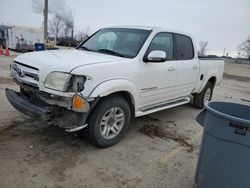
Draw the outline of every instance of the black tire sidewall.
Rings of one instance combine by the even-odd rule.
[[[204,108],[204,97],[207,90],[209,88],[211,89],[211,93],[209,101],[211,100],[213,93],[213,84],[211,82],[207,82],[206,86],[204,88],[201,93],[197,93],[194,97],[194,106],[196,106],[196,107],[201,109]]]
[[[120,97],[116,96],[112,96],[101,100],[95,107],[91,113],[88,119],[88,140],[93,144],[99,147],[108,147],[113,145],[119,142],[125,135],[129,126],[131,117],[131,113],[129,105],[126,100]],[[102,136],[100,130],[100,125],[103,115],[110,109],[114,107],[118,107],[122,109],[124,113],[125,116],[125,120],[123,128],[117,136],[111,139],[107,139]]]

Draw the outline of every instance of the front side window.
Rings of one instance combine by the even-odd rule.
[[[144,43],[151,32],[150,30],[135,29],[125,28],[106,28],[108,29],[103,29],[99,31],[78,47],[80,48],[78,49],[83,49],[100,53],[104,53],[112,55],[124,57],[133,58],[138,54]]]
[[[184,60],[193,59],[194,55],[193,45],[192,42],[191,38],[183,35],[177,34],[176,35],[176,60]]]
[[[173,34],[169,33],[158,33],[153,39],[147,50],[146,55],[147,55],[151,52],[155,50],[158,50],[166,52],[167,60],[172,60],[173,58]]]

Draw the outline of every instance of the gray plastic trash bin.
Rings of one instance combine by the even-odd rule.
[[[198,160],[196,168],[195,181],[198,188],[250,188],[250,106],[233,103],[212,101],[206,104],[202,112],[197,116],[196,120],[204,127]]]

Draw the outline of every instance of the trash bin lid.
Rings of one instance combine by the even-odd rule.
[[[250,106],[249,106],[242,104],[228,102],[216,101],[211,101],[205,104],[205,109],[211,113],[220,117],[230,120],[239,122],[250,125]]]

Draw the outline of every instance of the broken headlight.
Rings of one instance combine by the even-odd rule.
[[[72,75],[67,73],[61,72],[52,72],[48,74],[45,80],[45,84],[44,82],[45,87],[51,89],[59,91],[66,91],[68,84],[67,84],[69,81]]]
[[[45,87],[51,89],[59,91],[68,92],[79,92],[83,90],[84,88],[84,84],[86,80],[86,77],[84,76],[74,75],[62,72],[52,72],[48,74],[45,80]]]
[[[70,80],[68,86],[67,91],[70,92],[80,92],[84,90],[84,86],[86,79],[86,77],[85,76],[73,75]]]

